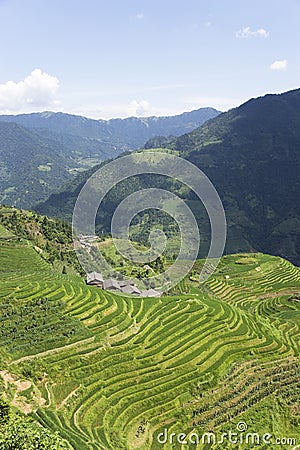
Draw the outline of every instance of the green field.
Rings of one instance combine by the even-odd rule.
[[[209,449],[208,445],[158,443],[156,436],[166,428],[172,433],[194,433],[236,431],[237,422],[247,422],[249,432],[269,433],[278,438],[293,438],[300,444],[300,366],[299,362],[300,290],[300,270],[282,258],[260,254],[230,255],[223,258],[217,271],[202,287],[196,281],[201,262],[195,265],[192,279],[183,280],[172,295],[160,298],[123,298],[94,287],[88,287],[80,277],[58,273],[25,241],[2,239],[0,243],[1,350],[2,390],[13,407],[31,416],[44,426],[60,433],[75,450],[162,449]],[[294,448],[290,445],[273,444],[253,446],[224,443],[213,445],[214,449],[275,448]]]

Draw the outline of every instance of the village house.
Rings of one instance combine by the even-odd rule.
[[[87,273],[86,284],[99,287],[105,290],[114,291],[118,291],[128,295],[131,295],[145,297],[161,297],[162,293],[153,289],[145,290],[141,292],[135,284],[133,280],[129,279],[124,280],[120,280],[110,279],[104,280],[102,274],[97,272]]]
[[[86,282],[89,285],[97,286],[103,288],[103,285],[104,281],[101,273],[95,272],[90,272],[92,273],[87,273]]]
[[[103,289],[108,290],[120,290],[120,287],[118,281],[113,279],[108,279],[104,281],[103,285]]]
[[[124,279],[126,280],[121,280],[119,281],[119,285],[121,288],[127,286],[131,286],[135,285],[134,281],[130,279]]]
[[[134,285],[126,285],[120,288],[121,292],[122,292],[129,295],[140,295],[141,293],[139,289]]]

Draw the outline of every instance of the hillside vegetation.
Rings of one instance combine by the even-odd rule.
[[[284,259],[259,253],[230,255],[223,258],[217,272],[202,286],[198,285],[197,278],[203,262],[196,262],[190,277],[182,281],[171,295],[159,298],[135,298],[116,296],[110,292],[87,286],[79,276],[58,273],[42,258],[29,241],[9,239],[2,224],[0,246],[0,264],[1,330],[0,343],[2,390],[12,407],[26,414],[53,432],[57,431],[76,450],[138,450],[180,448],[179,445],[159,444],[156,436],[167,427],[170,433],[235,430],[238,421],[246,421],[249,431],[300,440],[299,380],[300,270]],[[269,449],[286,448],[273,443]],[[224,444],[213,449],[232,448]]]
[[[0,122],[0,202],[10,205],[27,207],[45,199],[60,185],[66,182],[70,177],[68,169],[77,165],[71,155],[66,154],[62,146],[32,131],[13,123],[4,123]]]
[[[29,241],[34,248],[44,260],[51,264],[54,269],[59,272],[84,274],[80,266],[73,248],[72,229],[70,224],[57,219],[48,218],[47,216],[42,216],[34,212],[3,206],[0,206],[0,241],[6,240],[19,242],[25,239]]]
[[[58,433],[51,432],[49,429],[43,427],[35,421],[29,418],[25,418],[20,414],[13,411],[8,404],[8,403],[0,399],[0,446],[1,450],[59,450],[65,450],[70,449],[70,446],[60,437]]]
[[[217,189],[225,207],[228,225],[228,239],[227,252],[235,251],[237,241],[240,241],[240,248],[247,251],[247,242],[256,250],[283,256],[298,264],[300,263],[300,205],[299,201],[300,179],[300,89],[277,95],[270,95],[250,100],[241,106],[221,115],[194,131],[178,138],[168,145],[202,169],[209,177]]]
[[[13,122],[43,135],[46,130],[51,136],[64,139],[66,143],[71,143],[71,139],[75,137],[79,138],[83,158],[90,151],[89,146],[98,142],[98,147],[95,151],[94,156],[102,159],[102,152],[110,151],[110,157],[115,156],[121,152],[135,149],[141,147],[149,139],[155,136],[178,136],[191,131],[205,122],[210,119],[217,116],[220,112],[214,109],[207,107],[173,116],[147,117],[131,117],[123,119],[98,120],[59,112],[49,112],[13,115],[0,115],[0,122]],[[82,139],[86,139],[86,146],[84,147]],[[116,151],[114,155],[112,154],[114,147]],[[75,142],[73,139],[73,146]]]
[[[80,171],[85,170],[103,161],[117,156],[125,151],[131,151],[144,145],[148,139],[158,134],[176,136],[192,130],[211,118],[217,116],[219,112],[211,108],[204,108],[176,116],[165,117],[135,118],[104,120],[95,120],[69,114],[48,112],[16,115],[0,115],[0,203],[23,208],[31,208],[37,203],[43,201]]]
[[[244,104],[208,121],[196,130],[172,140],[154,139],[145,145],[148,149],[151,143],[156,144],[189,160],[202,170],[212,181],[222,200],[227,218],[227,234],[226,253],[233,253],[247,251],[259,251],[281,256],[297,264],[300,264],[300,207],[299,203],[300,175],[300,89],[279,95],[268,95],[264,97],[250,100]],[[146,175],[120,183],[107,198],[97,218],[98,229],[108,231],[111,217],[119,202],[133,191],[155,186],[176,193],[186,201],[193,211],[199,224],[203,240],[206,244],[210,239],[210,228],[206,213],[200,202],[189,192],[171,180],[163,180]],[[42,213],[70,220],[76,199],[85,182],[99,166],[76,178],[57,193],[35,208]],[[165,232],[172,231],[172,222],[165,223]],[[139,233],[142,241],[145,237],[145,230]]]

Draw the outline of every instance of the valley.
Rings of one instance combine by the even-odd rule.
[[[69,114],[49,112],[14,115],[0,115],[0,203],[28,209],[45,200],[53,193],[77,174],[106,160],[114,158],[126,151],[132,151],[143,146],[147,140],[157,135],[168,136],[176,136],[194,129],[209,119],[217,116],[219,112],[212,108],[201,108],[178,116],[117,119],[109,120],[96,120]]]
[[[170,140],[160,142],[160,147],[151,150],[158,152],[174,153],[192,163],[206,174],[214,185],[222,201],[227,219],[227,240],[225,250],[228,254],[232,253],[256,251],[281,256],[299,265],[300,222],[299,185],[300,162],[299,157],[300,89],[277,95],[268,95],[250,100],[238,107],[217,116],[191,132]],[[156,187],[170,191],[184,200],[192,210],[202,234],[204,245],[210,240],[210,224],[203,206],[186,187],[166,177],[156,179],[146,174],[120,183],[111,190],[104,200],[102,210],[97,212],[96,227],[98,232],[109,233],[111,218],[119,202],[134,191],[149,187],[155,183]],[[46,200],[35,207],[39,213],[61,218],[71,222],[74,206],[80,190],[87,181],[105,162],[101,166],[97,166],[79,175]],[[144,243],[147,230],[153,226],[153,222],[163,223],[165,232],[170,235],[174,234],[174,224],[157,213],[155,217],[147,212],[138,216],[141,223],[146,219],[144,229],[142,225],[135,233],[135,239]],[[205,257],[205,252],[198,256]]]
[[[128,147],[114,145],[116,152],[100,152],[98,147],[104,127],[123,126],[124,122],[103,123],[69,115],[44,114],[15,116],[16,124],[9,115],[0,119],[0,134],[3,138],[1,170],[2,202],[0,209],[0,304],[1,313],[0,348],[0,448],[22,450],[38,441],[40,450],[110,450],[233,449],[231,442],[216,437],[247,430],[254,439],[270,435],[268,446],[255,442],[262,449],[294,448],[300,441],[299,374],[300,326],[299,212],[299,135],[295,124],[299,120],[300,90],[255,99],[209,120],[199,127],[173,119],[167,120],[174,135],[142,137],[144,150],[136,140]],[[157,228],[167,236],[167,246],[161,256],[148,264],[133,264],[117,251],[110,232],[111,218],[119,203],[132,193],[155,186],[179,196],[192,210],[201,231],[202,246],[190,272],[174,287],[159,297],[133,296],[119,289],[117,294],[103,284],[89,285],[74,248],[71,223],[75,201],[89,177],[130,146],[137,166],[144,151],[153,151],[161,158],[174,154],[191,162],[209,176],[216,187],[224,204],[228,234],[225,252],[212,276],[200,285],[199,278],[210,241],[210,224],[204,207],[188,188],[177,180],[147,173],[122,181],[108,193],[96,218],[96,235],[92,246],[81,239],[81,246],[91,251],[100,250],[112,266],[116,283],[120,272],[126,278],[140,278],[164,272],[174,261],[180,246],[179,225],[162,210],[148,209],[137,214],[131,223],[130,238],[135,248],[144,251],[149,248],[149,233]],[[179,137],[173,136],[185,126],[194,128]],[[18,155],[22,164],[18,165],[10,154]],[[185,445],[176,437],[185,435],[188,441]],[[127,119],[126,126],[143,122]],[[236,450],[247,449],[241,441]],[[73,147],[77,139],[80,151]],[[147,127],[156,120],[149,119]]]
[[[273,1],[125,0],[120,1],[0,0],[1,67],[0,76],[0,450],[300,450],[300,87],[299,82],[300,0]]]

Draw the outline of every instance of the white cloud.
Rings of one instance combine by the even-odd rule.
[[[278,61],[274,61],[270,66],[271,71],[272,70],[281,71],[285,71],[287,70],[288,62],[287,60],[276,60]]]
[[[144,14],[143,13],[140,13],[136,14],[135,18],[136,16],[136,19],[140,20],[144,19]]]
[[[266,38],[269,36],[269,32],[262,28],[259,29],[255,31],[251,31],[250,27],[245,27],[240,30],[236,32],[236,37],[239,38],[249,38],[253,37]]]
[[[138,101],[134,100],[128,105],[127,112],[128,114],[132,116],[138,116],[136,117],[145,116],[143,117],[148,116],[154,114],[153,108],[150,105],[148,101],[144,100]]]
[[[58,92],[59,82],[57,78],[39,70],[41,69],[35,69],[23,80],[18,82],[12,81],[7,81],[6,83],[0,84],[0,111],[5,113],[14,112],[19,112],[34,108],[44,108],[55,107],[59,105],[59,103],[56,98],[57,90]]]
[[[129,103],[125,101],[117,102],[108,99],[107,101],[103,102],[102,100],[95,103],[90,103],[86,102],[78,104],[71,105],[59,109],[64,112],[96,119],[110,119],[115,118],[138,117],[145,117],[157,115],[164,115],[165,111],[167,115],[173,115],[173,111],[171,110],[162,111],[154,108],[145,100],[138,101],[134,100]],[[174,111],[174,115],[178,112]]]

